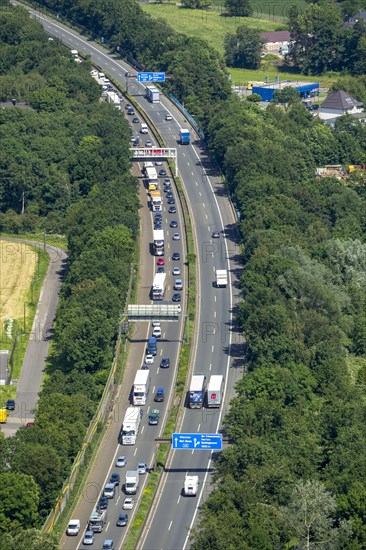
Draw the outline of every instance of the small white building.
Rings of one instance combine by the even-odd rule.
[[[334,125],[336,118],[345,114],[349,114],[362,121],[366,115],[363,110],[363,104],[343,90],[338,90],[340,91],[330,93],[320,107],[319,116],[320,119],[329,124]]]
[[[265,41],[262,52],[264,54],[270,54],[270,53],[283,55],[288,52],[289,45],[291,38],[290,32],[286,30],[281,31],[265,32],[260,33],[261,38]]]

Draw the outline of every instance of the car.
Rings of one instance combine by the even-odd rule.
[[[164,392],[164,388],[160,387],[158,387],[155,395],[154,400],[156,402],[164,402],[164,398],[165,396]]]
[[[125,107],[126,111],[127,110],[132,108],[132,105],[128,103],[127,103]]]
[[[170,366],[170,359],[167,357],[163,357],[160,364],[160,368],[169,368]]]
[[[172,197],[171,197],[167,199],[167,204],[171,205],[175,204],[175,199]]]
[[[154,327],[152,333],[153,336],[157,338],[160,338],[162,334],[161,327]]]
[[[113,472],[110,478],[110,482],[112,485],[112,483],[116,486],[118,486],[120,483],[120,474],[115,472]]]
[[[140,145],[140,141],[137,139],[133,142],[133,146],[134,146],[136,147]]]
[[[149,366],[144,363],[141,367],[141,370],[149,370]]]
[[[156,162],[155,160],[155,165],[157,166],[161,166],[163,165],[163,161],[161,160],[157,160]]]
[[[153,364],[154,362],[154,355],[152,354],[147,354],[145,357],[145,364],[148,365]]]
[[[167,174],[166,170],[163,168],[159,170],[159,176],[166,176]]]
[[[220,238],[220,233],[218,231],[214,231],[212,234],[212,238]]]
[[[134,500],[132,498],[128,497],[124,500],[122,508],[125,510],[129,510],[133,509],[134,504]]]
[[[176,214],[177,211],[175,206],[170,206],[168,212],[171,214]]]
[[[163,273],[165,272],[165,268],[162,266],[158,266],[157,271],[157,273]]]
[[[134,108],[133,110],[132,108],[127,110],[127,114],[130,115],[130,116],[135,114]]]
[[[164,186],[164,192],[166,193],[171,192],[171,188],[170,186],[166,187],[168,186]]]
[[[172,115],[168,114],[166,114],[165,119],[167,121],[171,121],[172,119]]]
[[[166,192],[166,196],[167,200],[169,198],[174,198],[174,195],[172,191],[170,190]]]
[[[102,549],[103,550],[114,550],[114,544],[112,539],[106,539],[103,544]]]
[[[178,224],[176,220],[172,220],[170,224],[170,227],[173,228],[177,228],[178,226]]]
[[[165,265],[165,261],[164,258],[159,258],[157,261],[157,265],[159,266],[163,266]]]
[[[156,212],[154,217],[154,221],[161,220],[162,220],[162,213],[158,212]]]
[[[172,273],[175,277],[176,276],[181,274],[181,269],[178,267],[174,267]]]
[[[145,145],[147,147],[152,147],[152,141],[150,140],[146,140]]]
[[[27,422],[25,426],[28,427],[26,428],[33,427],[34,426],[34,422]]]
[[[152,322],[152,326],[153,328],[157,327],[161,327],[161,323],[158,321],[154,321]]]
[[[178,278],[180,279],[176,279],[174,285],[174,290],[181,291],[183,288],[183,283],[182,279]]]
[[[85,532],[82,545],[92,545],[94,542],[94,532],[89,530]]]
[[[138,463],[137,468],[136,468],[139,474],[139,475],[143,475],[147,473],[147,464],[145,463]]]
[[[164,179],[164,184],[166,187],[170,187],[171,186],[171,182],[170,177],[169,179],[168,177]]]
[[[148,420],[149,425],[158,425],[160,416],[160,412],[158,409],[153,409],[151,412],[150,416],[149,414],[149,422]]]
[[[115,494],[115,484],[113,483],[107,483],[104,488],[103,495],[109,499],[110,499],[114,498]]]
[[[125,77],[130,77],[133,75],[131,73],[127,71],[126,73],[125,71]]]
[[[176,232],[173,234],[173,240],[178,241],[176,240],[180,240],[180,233]]]
[[[154,230],[158,230],[162,228],[162,222],[155,222],[154,225]]]
[[[172,301],[175,302],[180,302],[181,300],[181,294],[177,293],[174,293],[172,297]]]
[[[139,119],[136,117],[135,116],[132,120],[132,123],[139,123]]]
[[[98,503],[97,507],[100,511],[101,510],[107,509],[109,501],[109,499],[104,495],[102,495],[99,500]]]
[[[67,528],[66,533],[68,536],[77,536],[80,530],[80,520],[78,519],[71,519],[68,524]]]
[[[179,261],[180,259],[180,253],[178,252],[174,252],[172,255],[172,260],[175,261]]]
[[[119,456],[116,461],[115,467],[125,467],[127,462],[126,457],[124,456]]]
[[[15,410],[15,400],[11,399],[8,399],[5,404],[5,408],[8,410],[13,411]]]
[[[131,138],[131,142],[133,142],[138,138],[136,136],[132,136]]]
[[[125,513],[121,513],[118,518],[116,524],[118,527],[122,527],[127,526],[128,520],[128,515]]]

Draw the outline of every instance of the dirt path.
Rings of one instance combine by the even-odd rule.
[[[23,243],[6,241],[0,241],[0,324],[6,319],[19,319],[23,316],[24,306],[24,302],[31,285],[32,278],[36,269],[37,259],[37,254],[30,246]]]

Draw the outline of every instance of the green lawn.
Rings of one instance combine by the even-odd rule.
[[[268,76],[269,82],[274,82],[277,75],[278,75],[281,81],[296,81],[298,80],[310,82],[319,82],[321,88],[329,88],[331,85],[338,77],[336,73],[320,76],[311,76],[300,74],[287,73],[279,70],[274,66],[265,64],[265,66],[260,69],[256,70],[229,68],[228,69],[231,75],[231,81],[233,85],[243,86],[247,85],[248,81],[265,81],[265,77]]]
[[[187,35],[204,39],[222,54],[224,53],[224,38],[227,33],[234,33],[239,25],[243,25],[262,31],[270,31],[286,29],[286,24],[279,22],[270,21],[263,18],[259,19],[251,18],[241,18],[237,17],[233,18],[221,16],[219,12],[197,10],[180,8],[175,5],[159,4],[141,4],[141,8],[155,18],[162,18],[177,31]]]

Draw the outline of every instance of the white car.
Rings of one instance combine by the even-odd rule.
[[[115,494],[115,484],[113,483],[107,483],[104,488],[104,490],[103,495],[109,499],[114,498]]]
[[[154,356],[151,354],[147,354],[145,357],[145,363],[146,365],[150,365],[154,363]]]
[[[165,118],[166,121],[168,121],[172,120],[172,115],[168,114],[167,114]]]
[[[116,467],[125,467],[127,462],[125,456],[119,456],[116,461]]]
[[[132,510],[134,505],[134,500],[132,498],[128,497],[129,498],[125,498],[122,508],[125,510]]]
[[[174,267],[172,273],[175,276],[177,276],[181,274],[181,269],[178,267]]]
[[[177,232],[176,231],[173,235],[173,240],[178,241],[176,240],[180,240],[180,234]]]
[[[70,536],[77,536],[80,530],[80,520],[78,519],[71,519],[69,522],[67,529],[66,534]]]
[[[174,290],[181,291],[183,290],[183,283],[182,279],[176,279],[174,285]]]
[[[159,327],[160,329],[161,325],[160,322],[153,321],[152,323],[152,327],[154,328]]]
[[[155,338],[160,338],[162,334],[161,328],[159,327],[154,327],[152,332],[152,336],[157,337]]]
[[[138,470],[139,475],[142,475],[146,474],[147,470],[147,464],[145,463],[138,463],[137,468],[137,472]]]
[[[89,530],[85,532],[83,540],[83,545],[93,545],[94,541],[94,532]]]
[[[155,165],[158,166],[162,166],[163,165],[163,161],[159,160],[157,161],[155,161]]]

